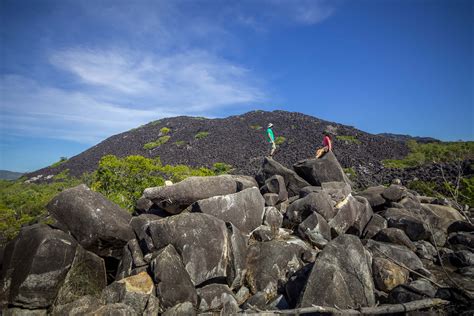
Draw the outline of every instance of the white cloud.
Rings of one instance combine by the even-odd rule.
[[[70,49],[55,53],[50,59],[53,64],[63,70],[72,73],[77,82],[72,91],[40,83],[20,76],[7,75],[1,76],[1,118],[3,132],[15,135],[38,135],[87,143],[94,143],[108,136],[165,116],[210,114],[228,106],[264,101],[264,94],[253,74],[247,69],[223,60],[201,51],[196,51],[170,56],[161,56],[113,50]]]

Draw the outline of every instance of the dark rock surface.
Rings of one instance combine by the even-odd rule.
[[[398,303],[421,298],[442,297],[450,300],[449,312],[467,307],[474,291],[472,279],[474,262],[472,229],[449,201],[419,196],[396,181],[389,187],[370,188],[359,194],[333,174],[318,186],[312,186],[274,160],[267,159],[257,180],[239,175],[196,179],[164,187],[147,189],[131,218],[118,213],[110,220],[94,215],[104,209],[94,204],[109,205],[99,197],[82,192],[66,199],[73,210],[79,209],[90,215],[84,219],[108,223],[103,230],[127,227],[131,237],[95,242],[103,258],[83,248],[75,239],[74,229],[86,225],[79,221],[76,226],[67,218],[50,226],[38,225],[25,227],[19,237],[0,252],[0,308],[6,308],[5,314],[31,314],[158,315],[193,315],[197,312],[228,314],[259,312],[315,305],[339,308],[356,308],[389,302]],[[439,288],[454,282],[466,290]],[[64,200],[64,191],[54,200]]]
[[[289,196],[294,196],[299,194],[299,190],[310,185],[294,171],[285,167],[278,162],[273,159],[269,157],[265,157],[262,166],[258,172],[257,179],[260,183],[264,184],[268,180],[277,175],[281,176],[284,180],[287,191]]]
[[[76,253],[77,243],[73,238],[60,230],[56,230],[44,225],[38,224],[22,228],[16,239],[9,243],[6,248],[0,281],[0,306],[8,304],[32,309],[47,308],[52,305],[65,278],[73,262]]]
[[[117,258],[121,257],[124,245],[131,239],[135,237],[132,229],[129,224],[131,219],[131,215],[117,205],[108,200],[99,193],[93,191],[84,185],[65,190],[56,196],[47,206],[47,208],[53,217],[61,224],[65,226],[72,235],[84,248],[101,256],[108,256]]]
[[[214,278],[225,278],[228,276],[229,264],[229,251],[230,247],[225,223],[221,220],[207,214],[197,213],[183,213],[159,221],[151,222],[149,227],[154,244],[159,249],[171,244],[180,253],[186,270],[195,286]]]
[[[164,309],[175,306],[179,303],[189,302],[196,306],[197,304],[197,294],[193,284],[181,260],[181,258],[172,245],[168,245],[160,251],[151,263],[151,271],[156,285],[157,283],[157,296],[160,300],[160,303]]]
[[[304,160],[300,161],[293,166],[297,174],[307,181],[309,183],[314,186],[320,186],[322,183],[335,181],[340,182],[344,182],[349,183],[349,181],[333,152],[330,151],[322,157],[318,159],[312,159]]]
[[[162,209],[172,214],[178,214],[196,201],[216,196],[237,193],[237,183],[232,177],[226,176],[214,176],[212,177],[190,177],[180,182],[173,185],[149,188],[144,191],[144,197],[150,200],[156,205]]]
[[[254,187],[232,194],[217,196],[212,197],[195,202],[192,206],[193,212],[199,212],[207,214],[233,224],[246,234],[248,234],[262,224],[264,213],[265,201],[258,188]]]
[[[340,308],[355,308],[358,306],[375,306],[374,287],[371,271],[372,259],[363,246],[358,237],[350,235],[341,235],[329,243],[320,254],[309,277],[303,294],[301,299],[300,306],[305,307],[313,305],[326,306],[332,306],[336,305]]]

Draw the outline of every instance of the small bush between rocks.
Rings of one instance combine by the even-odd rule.
[[[362,142],[355,137],[356,136],[348,135],[339,135],[335,137],[338,140],[347,142],[356,144],[360,144]]]
[[[146,143],[143,147],[145,149],[152,149],[160,146],[167,142],[170,138],[170,136],[168,135],[164,136],[161,136],[157,141],[153,142]]]
[[[213,171],[217,174],[225,174],[229,173],[232,169],[232,165],[220,162],[218,162],[213,164]]]
[[[186,144],[186,142],[184,141],[176,141],[174,144],[177,146],[182,146]]]
[[[171,131],[170,128],[166,127],[164,127],[160,129],[160,134],[162,135],[166,135]]]
[[[208,136],[209,134],[209,132],[202,131],[202,132],[197,133],[195,136],[196,139],[202,139]]]
[[[280,145],[284,143],[286,140],[286,138],[282,136],[279,136],[275,138],[275,143],[276,145]]]
[[[259,130],[262,129],[262,126],[258,125],[251,125],[250,128],[255,130]]]

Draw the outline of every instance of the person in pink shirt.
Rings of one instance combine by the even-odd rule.
[[[316,151],[316,159],[320,158],[325,154],[330,151],[332,151],[332,141],[330,135],[331,134],[327,131],[324,131],[323,134],[324,135],[323,142],[323,147],[321,148]]]

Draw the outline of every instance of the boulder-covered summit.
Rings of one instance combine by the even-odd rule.
[[[265,132],[268,123],[273,123],[275,136],[279,145],[275,157],[284,167],[290,167],[299,160],[314,157],[316,149],[321,145],[323,131],[328,129],[333,132],[334,151],[343,167],[356,169],[360,175],[359,180],[366,185],[391,180],[390,171],[384,170],[381,160],[402,158],[408,154],[409,150],[405,143],[392,138],[368,133],[349,126],[323,120],[300,113],[281,111],[253,111],[245,114],[222,118],[210,119],[199,117],[177,117],[161,119],[120,134],[114,135],[56,167],[47,167],[29,174],[28,179],[42,174],[43,179],[67,169],[72,176],[79,176],[86,172],[93,172],[102,156],[110,154],[120,157],[139,155],[150,158],[159,156],[164,164],[182,164],[195,167],[202,166],[211,167],[216,161],[232,165],[234,174],[253,175],[258,170],[269,150]]]
[[[180,182],[145,189],[132,215],[84,185],[65,190],[57,195],[47,206],[53,220],[49,225],[39,224],[23,227],[19,235],[6,246],[0,265],[0,308],[5,315],[191,315],[217,313],[224,315],[262,313],[267,315],[324,313],[355,314],[399,313],[428,310],[441,315],[471,315],[474,310],[474,227],[471,219],[453,207],[449,201],[422,196],[399,183],[357,191],[345,176],[335,155],[330,152],[321,158],[301,160],[289,169],[274,159],[265,157],[255,176],[227,175],[188,178]]]

